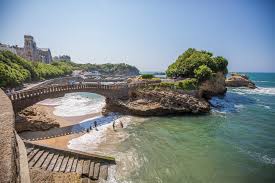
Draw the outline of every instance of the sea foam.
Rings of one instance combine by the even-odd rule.
[[[241,95],[249,94],[260,95],[275,95],[275,88],[257,87],[259,88],[254,89],[238,88],[232,88],[231,91],[237,93]]]
[[[90,93],[69,93],[71,94],[67,94],[63,97],[61,97],[53,99],[47,99],[41,102],[39,102],[39,104],[46,105],[50,105],[55,106],[55,110],[53,112],[56,116],[69,117],[76,116],[80,116],[88,114],[97,113],[101,111],[105,104],[105,98],[102,96],[96,94]]]

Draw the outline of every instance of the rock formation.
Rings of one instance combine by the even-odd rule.
[[[249,80],[248,76],[234,73],[235,74],[231,74],[231,77],[226,79],[225,84],[226,82],[226,86],[231,87],[247,87],[253,89],[257,88],[256,87],[254,83],[250,80]]]
[[[201,98],[196,97],[188,94],[179,93],[174,91],[165,90],[165,91],[152,90],[148,89],[140,89],[131,93],[129,99],[111,100],[108,98],[106,98],[106,105],[102,113],[113,112],[120,112],[126,114],[136,115],[143,116],[159,116],[171,114],[199,114],[206,113],[210,111],[210,107],[207,101]]]
[[[30,131],[42,131],[47,130],[51,128],[58,127],[60,127],[60,124],[53,119],[47,116],[47,113],[37,109],[37,108],[32,106],[25,109],[19,113],[17,114],[16,119],[15,127],[17,132]]]
[[[208,99],[212,97],[212,96],[223,95],[226,93],[227,89],[226,90],[225,78],[224,74],[220,72],[218,72],[209,80],[207,80],[204,82],[199,86],[199,90],[198,92],[200,97],[206,98]]]

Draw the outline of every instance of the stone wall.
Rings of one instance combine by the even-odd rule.
[[[3,91],[0,88],[0,107],[1,111],[0,116],[0,148],[0,152],[1,156],[0,161],[0,182],[18,182],[17,168],[16,161],[15,149],[16,145],[16,139],[14,129],[14,115],[11,103],[10,101]]]
[[[4,92],[0,88],[0,147],[0,152],[1,156],[0,161],[0,183],[12,182],[13,183],[20,182],[29,183],[28,164],[24,163],[21,166],[20,163],[27,161],[26,149],[19,136],[16,138],[16,133],[14,127],[14,114],[11,102]]]

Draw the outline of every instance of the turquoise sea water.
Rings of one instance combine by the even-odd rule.
[[[211,101],[214,107],[209,115],[198,116],[164,117],[156,117],[148,118],[142,123],[133,123],[126,130],[130,136],[118,146],[118,151],[126,152],[130,149],[134,149],[137,157],[136,159],[138,167],[127,177],[119,178],[118,182],[162,182],[175,183],[179,182],[202,183],[256,183],[275,182],[275,74],[251,73],[247,73],[259,88],[254,90],[246,89],[229,89],[225,97],[213,98]]]

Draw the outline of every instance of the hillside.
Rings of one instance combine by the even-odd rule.
[[[89,71],[96,70],[103,74],[114,75],[114,74],[119,75],[126,75],[130,76],[139,74],[139,70],[135,67],[127,64],[122,63],[118,64],[77,64],[73,62],[69,62],[65,61],[54,62],[51,64],[46,64],[39,62],[32,62],[22,58],[8,51],[0,51],[0,87],[14,87],[22,85],[25,82],[37,81],[41,80],[54,78],[71,74],[73,70],[79,69]]]

